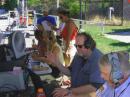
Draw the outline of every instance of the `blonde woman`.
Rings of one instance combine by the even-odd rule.
[[[63,53],[61,46],[58,44],[55,36],[53,32],[49,32],[48,35],[48,39],[46,40],[47,42],[47,48],[48,46],[47,50],[48,49],[46,53],[46,56],[39,57],[38,55],[33,55],[33,59],[36,60],[48,63],[48,64],[52,65],[52,68],[55,73],[55,75],[58,75],[59,73],[59,71],[56,67],[55,69],[55,64],[51,64],[46,58],[46,57],[49,53],[53,53],[54,54],[56,58],[58,58],[59,61],[60,59],[60,63],[63,64],[64,64],[64,60]]]
[[[52,31],[48,37],[49,37],[49,52],[54,53],[52,54],[56,54],[54,55],[59,59],[62,64],[64,64],[64,60],[63,53],[61,46],[57,43],[56,37]]]
[[[107,81],[100,89],[98,89],[97,93],[97,97],[130,97],[130,69],[129,60],[129,56],[127,52],[113,52],[111,53],[105,54],[100,60],[100,69],[102,77]]]

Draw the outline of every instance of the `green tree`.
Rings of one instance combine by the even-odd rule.
[[[27,1],[28,3],[29,8],[31,5],[31,7],[35,7],[41,4],[41,0],[29,0]]]
[[[35,8],[37,11],[42,9],[43,6],[46,5],[50,8],[55,8],[51,6],[53,6],[56,5],[57,1],[58,0],[28,0],[28,7],[31,8]],[[66,8],[70,10],[70,16],[72,17],[78,14],[79,14],[79,0],[59,0],[60,2],[60,6],[64,6]]]
[[[6,0],[5,5],[4,6],[6,10],[14,10],[15,7],[16,9],[17,5],[17,0]]]
[[[79,4],[79,0],[64,0],[60,3],[62,3],[61,6],[65,6],[64,7],[69,9],[70,11],[70,16],[74,16],[78,14],[79,14],[79,9],[80,11],[79,6],[80,8]]]

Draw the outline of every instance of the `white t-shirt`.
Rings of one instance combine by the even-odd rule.
[[[45,31],[52,31],[51,27],[50,26],[48,21],[44,20],[42,23],[42,25]]]

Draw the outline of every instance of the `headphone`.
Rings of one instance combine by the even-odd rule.
[[[91,48],[92,44],[92,39],[89,39],[91,38],[86,35],[85,37],[88,39],[85,39],[84,43],[84,47],[87,48]]]
[[[85,38],[84,43],[84,47],[88,49],[89,48],[92,50],[94,50],[95,46],[96,48],[96,43],[91,36],[91,35],[85,32],[80,32],[82,33],[78,33],[78,36],[84,36]]]
[[[123,77],[123,73],[120,66],[120,64],[121,66],[120,61],[118,57],[117,53],[111,52],[113,53],[108,54],[108,58],[111,65],[111,75],[110,75],[112,79],[112,81],[116,84],[118,84],[120,79],[124,78]]]

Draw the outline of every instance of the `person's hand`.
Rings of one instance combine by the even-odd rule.
[[[40,55],[37,53],[33,53],[31,56],[33,60],[39,60]]]
[[[63,97],[68,95],[69,90],[67,89],[60,88],[56,88],[53,92],[53,97]]]
[[[71,85],[71,81],[68,79],[69,80],[64,80],[63,82],[63,86],[64,85],[70,86]]]

